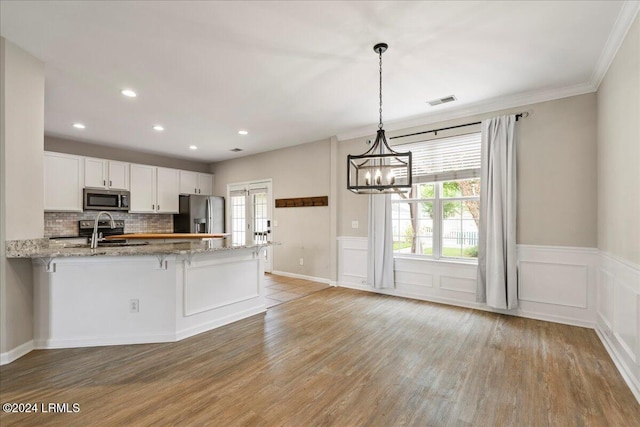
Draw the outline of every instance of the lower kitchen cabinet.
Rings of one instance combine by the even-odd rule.
[[[179,171],[174,169],[155,167],[146,165],[132,164],[130,172],[130,181],[131,189],[130,212],[135,213],[178,213],[179,209]]]

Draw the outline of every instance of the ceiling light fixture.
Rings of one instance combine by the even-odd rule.
[[[248,131],[244,130],[240,130],[239,129],[238,134],[243,135],[248,135]]]
[[[194,145],[190,145],[189,148],[191,150],[197,150],[198,148],[198,147]]]
[[[379,56],[379,121],[376,139],[370,149],[361,155],[348,155],[347,162],[347,188],[354,193],[363,194],[375,194],[405,192],[410,191],[412,186],[412,152],[402,153],[396,152],[390,148],[386,140],[382,119],[382,55],[388,48],[387,43],[378,43],[372,48]]]
[[[121,94],[127,97],[133,98],[137,97],[137,93],[130,89],[123,89],[121,92]]]
[[[153,130],[157,131],[161,132],[159,131],[163,131],[165,130],[163,126],[161,125],[154,125],[153,128]]]
[[[74,128],[79,129],[84,129],[87,127],[84,124],[80,123],[74,123],[73,126]]]

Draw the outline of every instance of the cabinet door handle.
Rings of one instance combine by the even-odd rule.
[[[160,209],[160,205],[158,205],[157,208],[158,212]]]
[[[201,190],[199,188],[198,191],[199,195],[201,192]]]
[[[152,210],[155,210],[155,204],[152,205]]]
[[[112,182],[111,179],[109,182],[111,183],[108,185],[112,186]]]
[[[103,186],[106,186],[106,180],[103,180]]]
[[[197,193],[197,188],[194,188],[194,193]]]

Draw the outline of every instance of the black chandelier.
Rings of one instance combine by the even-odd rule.
[[[376,138],[369,150],[360,155],[348,155],[347,162],[347,188],[354,193],[363,194],[375,194],[405,192],[410,191],[412,186],[412,152],[402,153],[396,152],[389,147],[385,135],[382,119],[382,55],[389,46],[385,43],[377,43],[373,49],[379,56],[379,124]]]

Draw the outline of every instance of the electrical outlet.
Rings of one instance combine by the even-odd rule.
[[[304,264],[304,259],[302,258],[300,258],[299,262],[300,266],[303,266]]]
[[[138,313],[139,311],[139,300],[137,299],[132,299],[130,300],[129,311],[131,313]]]
[[[359,221],[355,220],[353,220],[351,224],[353,229],[358,229],[359,227]]]
[[[273,221],[273,226],[276,227],[278,227],[278,221],[276,220]]]

